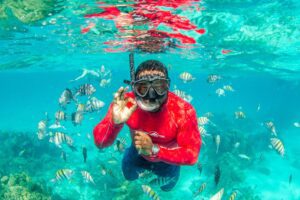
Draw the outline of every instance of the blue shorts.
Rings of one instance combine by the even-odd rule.
[[[147,170],[151,171],[159,177],[163,177],[167,178],[172,181],[169,182],[165,185],[161,186],[161,189],[165,191],[170,191],[176,184],[179,178],[180,172],[180,166],[176,165],[173,165],[162,162],[151,162],[145,159],[141,156],[138,153],[136,149],[132,144],[130,147],[126,149],[122,162],[122,170],[125,178],[130,181],[139,178],[139,174]]]

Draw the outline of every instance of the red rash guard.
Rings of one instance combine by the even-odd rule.
[[[162,161],[170,164],[183,165],[192,165],[196,163],[198,158],[202,141],[198,127],[196,113],[193,106],[171,92],[168,92],[168,99],[158,112],[150,112],[144,111],[138,107],[132,114],[126,123],[130,129],[131,134],[131,138],[133,138],[133,134],[135,130],[147,132],[151,138],[153,143],[158,145],[160,149],[159,153],[154,156],[142,156],[149,161],[157,162]],[[108,112],[104,119],[94,128],[94,140],[97,147],[102,148],[112,145],[118,134],[122,128],[123,124],[118,125],[114,124],[112,117],[112,104],[111,104]],[[130,97],[134,98],[133,92],[125,93],[125,98]]]

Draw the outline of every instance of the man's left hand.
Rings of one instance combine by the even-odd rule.
[[[152,140],[149,135],[146,134],[148,133],[141,131],[135,131],[134,137],[134,141],[135,147],[139,153],[144,155],[148,156],[152,154],[152,147],[153,145]]]

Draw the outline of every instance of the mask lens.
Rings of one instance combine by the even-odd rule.
[[[139,82],[138,82],[134,84],[134,88],[138,95],[142,96],[142,97],[146,95],[150,87],[150,83],[146,81],[141,81]]]
[[[162,79],[156,79],[158,80],[154,80],[152,84],[152,86],[158,94],[159,95],[163,95],[168,91],[169,87],[168,80]]]

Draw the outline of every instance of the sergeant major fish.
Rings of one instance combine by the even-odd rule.
[[[69,146],[73,146],[73,141],[71,137],[61,132],[55,132],[53,136],[52,132],[49,134],[50,136],[49,142],[53,143],[60,148],[61,148],[61,144],[64,143],[68,144]]]
[[[142,185],[142,189],[144,192],[145,193],[153,200],[160,200],[159,196],[157,194],[150,186],[146,185]]]
[[[272,147],[283,157],[285,152],[284,146],[282,142],[282,141],[277,138],[272,138],[270,139]]]
[[[181,73],[179,77],[180,77],[181,81],[182,79],[184,83],[185,83],[195,80],[195,77],[191,76],[193,75],[187,72],[182,72],[184,73]]]
[[[55,179],[50,180],[53,182],[55,182],[65,180],[71,180],[69,179],[73,176],[74,172],[73,170],[69,169],[59,169],[61,170],[57,170]]]
[[[71,90],[67,88],[66,88],[61,95],[59,99],[59,105],[63,108],[65,108],[67,104],[69,104],[73,98],[73,95]]]
[[[86,95],[89,96],[93,94],[95,91],[96,93],[96,90],[93,85],[89,84],[84,84],[80,86],[75,95],[76,98],[78,95],[82,96]]]
[[[221,76],[214,74],[212,74],[208,76],[207,81],[207,82],[211,84],[216,82],[221,79]]]
[[[80,125],[82,123],[83,117],[83,113],[81,112],[76,112],[72,113],[72,116],[71,116],[73,124],[76,126],[76,125]]]
[[[95,183],[90,173],[86,171],[81,171],[82,176],[86,182],[91,183],[93,183],[95,186]]]

